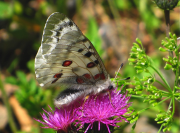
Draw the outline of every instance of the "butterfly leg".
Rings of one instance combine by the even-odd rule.
[[[110,91],[108,91],[109,97],[110,102],[113,107],[115,108],[112,102],[111,97]]]

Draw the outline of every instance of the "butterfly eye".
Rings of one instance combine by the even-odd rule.
[[[108,88],[109,90],[113,89],[113,86],[111,84]]]

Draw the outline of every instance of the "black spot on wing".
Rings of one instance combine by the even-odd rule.
[[[99,61],[97,60],[93,61],[97,64],[99,64]]]
[[[83,50],[81,47],[78,51],[78,52],[82,52]]]
[[[73,22],[69,21],[68,24],[70,27],[73,26]]]
[[[87,40],[89,39],[85,38],[81,41],[84,42],[89,41]]]
[[[60,36],[61,34],[58,30],[56,33],[56,36]]]
[[[63,29],[68,27],[69,25],[70,27],[73,26],[73,22],[71,21],[70,21],[60,24],[58,29],[56,29],[58,33],[59,30],[61,32]]]
[[[92,53],[88,51],[85,55],[84,53],[84,56],[89,57],[93,54]]]

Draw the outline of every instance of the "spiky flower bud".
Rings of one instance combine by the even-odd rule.
[[[179,1],[180,0],[154,0],[154,1],[158,7],[164,10],[171,10],[176,7]]]

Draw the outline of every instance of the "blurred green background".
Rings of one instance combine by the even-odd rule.
[[[157,66],[160,68],[164,66],[161,58],[167,55],[163,55],[158,51],[158,47],[161,45],[161,41],[165,36],[165,23],[163,11],[158,8],[151,0],[69,0],[5,0],[0,2],[0,63],[1,79],[4,85],[13,113],[13,117],[15,120],[17,129],[22,132],[38,132],[49,133],[55,131],[48,129],[41,129],[40,124],[32,118],[41,119],[42,108],[49,110],[48,105],[53,106],[53,100],[59,92],[59,88],[46,89],[41,89],[35,79],[34,68],[34,59],[41,42],[42,33],[46,20],[51,13],[55,12],[59,12],[63,13],[73,20],[84,34],[89,38],[102,58],[110,77],[114,77],[121,63],[124,63],[124,66],[120,73],[124,78],[128,77],[132,77],[136,74],[134,69],[128,65],[128,61],[127,61],[132,44],[137,37],[141,39],[147,54],[152,57]],[[154,133],[158,130],[159,126],[154,122],[155,114],[159,109],[166,109],[167,105],[165,104],[160,107],[157,107],[152,110],[146,112],[137,123],[137,127],[134,132],[143,132]],[[0,93],[0,132],[5,133],[11,133],[12,131],[9,125],[7,110],[2,99],[2,93]],[[176,7],[170,14],[171,24],[171,32],[177,34],[175,35],[180,36],[180,8]],[[115,133],[129,133],[132,125],[125,123],[120,123],[121,126]],[[138,104],[143,102],[139,99],[132,98],[133,105],[137,110],[149,106],[145,104]],[[179,124],[178,117],[178,112],[176,112],[175,122],[172,128],[172,133],[178,133]],[[169,77],[173,77],[173,73],[164,71]],[[171,84],[172,78],[168,79]]]

